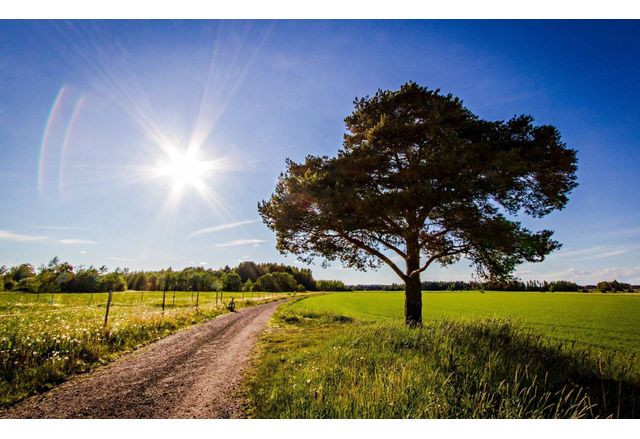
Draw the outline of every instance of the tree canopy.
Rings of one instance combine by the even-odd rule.
[[[290,273],[282,272],[272,272],[259,277],[253,286],[253,291],[293,292],[298,291],[301,287]]]
[[[566,147],[557,129],[549,125],[534,125],[532,116],[517,116],[507,121],[485,121],[464,107],[459,98],[409,82],[396,91],[379,91],[373,96],[354,100],[354,112],[345,119],[347,133],[336,157],[307,156],[302,164],[287,159],[287,170],[279,177],[273,196],[257,206],[265,223],[276,233],[277,249],[283,253],[293,253],[306,263],[320,256],[326,261],[338,260],[348,267],[364,270],[386,263],[406,284],[405,320],[411,324],[421,323],[420,274],[435,262],[446,266],[466,257],[483,279],[507,279],[519,262],[541,262],[547,254],[560,247],[550,230],[531,231],[513,218],[518,215],[541,217],[566,205],[569,193],[576,185],[576,152]]]

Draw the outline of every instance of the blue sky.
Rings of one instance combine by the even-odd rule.
[[[517,114],[531,114],[537,122],[557,125],[566,143],[578,151],[578,186],[565,209],[538,220],[521,219],[533,229],[552,228],[565,247],[542,263],[521,265],[515,275],[524,279],[571,279],[585,284],[613,278],[640,284],[640,199],[636,174],[640,157],[640,23],[636,21],[337,21],[72,21],[0,21],[0,201],[0,264],[44,263],[55,255],[74,264],[154,269],[202,264],[210,268],[236,264],[241,260],[296,262],[292,256],[284,257],[274,249],[274,236],[258,219],[256,203],[270,196],[287,157],[300,161],[308,154],[334,155],[342,143],[343,118],[351,112],[353,98],[375,93],[378,88],[395,89],[409,80],[459,96],[472,111],[485,119],[505,119]],[[164,142],[179,148],[198,142],[200,159],[215,162],[204,173],[200,190],[187,184],[179,195],[172,195],[173,179],[155,172],[167,157],[160,144]],[[317,278],[338,278],[350,283],[387,283],[399,281],[389,269],[363,273],[334,266],[323,270],[318,263],[312,267]],[[429,279],[468,279],[472,271],[462,262],[446,269],[432,268],[422,277]]]

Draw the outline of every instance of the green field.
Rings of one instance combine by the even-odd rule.
[[[225,306],[233,296],[240,308],[280,297],[288,297],[288,294],[266,293],[174,292],[167,292],[165,298],[165,311],[162,310],[163,293],[144,291],[113,292],[107,327],[104,324],[108,293],[83,293],[33,294],[6,292],[0,293],[0,406],[8,405],[30,394],[45,390],[63,381],[72,374],[83,372],[113,359],[120,354],[165,336],[183,327],[202,322],[226,312]]]
[[[605,417],[638,418],[640,410],[640,296],[560,293],[470,292],[432,292],[423,294],[424,324],[422,328],[407,328],[403,322],[403,294],[392,292],[334,293],[306,298],[281,306],[272,321],[272,329],[263,335],[254,359],[254,367],[245,387],[251,416],[259,418],[596,418]]]
[[[533,293],[529,292],[423,292],[423,320],[447,320],[508,319],[519,325],[532,329],[552,338],[586,344],[591,346],[640,354],[640,294]],[[330,312],[367,320],[402,320],[404,310],[404,296],[402,292],[361,292],[355,293],[336,293],[313,297],[297,302],[294,307],[320,312]]]

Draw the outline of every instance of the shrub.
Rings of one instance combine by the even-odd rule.
[[[272,272],[264,275],[257,279],[256,283],[253,286],[253,291],[278,292],[292,292],[299,291],[299,286],[295,279],[291,274],[283,272]]]
[[[559,281],[554,281],[549,284],[549,291],[552,292],[564,291],[565,292],[574,292],[579,290],[579,286],[574,282],[561,280]]]
[[[29,278],[24,278],[19,281],[16,288],[17,290],[32,293],[37,293],[40,286],[40,282],[36,278],[32,277],[27,277]]]
[[[127,287],[127,284],[123,276],[119,273],[113,272],[115,273],[110,273],[104,276],[101,280],[101,286],[104,291],[125,291]]]
[[[222,291],[235,292],[242,291],[243,286],[241,278],[236,272],[231,272],[223,274],[222,279]]]
[[[597,284],[597,288],[601,293],[612,292],[614,293],[619,292],[633,292],[631,284],[618,282],[617,280],[610,281],[612,282],[606,281],[602,281]]]
[[[342,281],[336,280],[320,280],[316,281],[318,291],[348,291],[349,289]]]

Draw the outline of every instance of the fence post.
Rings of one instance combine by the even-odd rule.
[[[173,294],[172,307],[175,307],[175,300],[176,292],[174,289]]]
[[[164,315],[165,307],[166,291],[166,290],[167,289],[163,290],[163,295],[162,308],[162,312]]]
[[[110,289],[108,293],[108,297],[105,315],[104,326],[105,327],[107,326],[109,311],[112,299],[112,292]]]
[[[198,311],[199,299],[199,290],[196,295],[196,311]]]
[[[141,304],[143,303],[143,299],[144,291],[143,289],[141,292]]]

